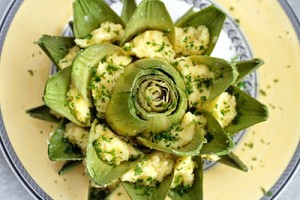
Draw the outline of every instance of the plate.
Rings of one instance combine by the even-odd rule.
[[[300,75],[299,40],[291,22],[278,2],[269,3],[264,1],[236,1],[216,0],[215,3],[229,14],[223,29],[221,38],[213,55],[230,59],[247,59],[253,57],[260,57],[266,62],[258,71],[247,78],[248,92],[269,107],[270,119],[247,130],[245,134],[237,139],[238,144],[234,151],[247,165],[250,169],[247,174],[222,165],[215,165],[204,172],[204,185],[205,199],[254,199],[272,199],[278,196],[283,187],[298,165],[300,158],[299,140],[300,136],[300,109],[298,105],[300,101],[300,93],[296,92],[300,85],[299,80]],[[25,113],[26,109],[42,104],[42,96],[45,82],[51,70],[51,64],[48,59],[34,42],[43,34],[58,35],[66,33],[68,22],[72,15],[72,0],[44,0],[42,5],[38,0],[16,1],[11,2],[4,19],[0,24],[0,49],[1,53],[0,80],[1,115],[0,120],[1,142],[2,149],[9,163],[21,181],[36,199],[85,199],[87,195],[88,179],[82,166],[71,173],[61,176],[57,173],[63,163],[49,161],[47,155],[47,139],[55,125],[28,117]],[[210,0],[164,0],[174,20],[193,5],[202,8],[212,3]],[[120,13],[121,4],[118,0],[107,1],[116,11]],[[123,199],[128,199],[124,191],[121,191]]]

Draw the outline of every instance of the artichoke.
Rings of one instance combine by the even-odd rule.
[[[226,14],[213,5],[196,12],[191,9],[174,24],[163,2],[159,0],[144,0],[137,6],[134,0],[124,0],[121,17],[117,15],[103,0],[74,0],[73,5],[73,27],[74,37],[54,36],[43,35],[37,43],[59,69],[47,81],[43,95],[44,105],[26,111],[31,117],[59,123],[49,139],[48,154],[50,160],[66,160],[66,167],[83,160],[90,182],[88,199],[108,198],[119,186],[123,186],[131,199],[164,199],[168,196],[174,199],[203,199],[203,159],[211,159],[246,172],[248,167],[232,152],[235,145],[232,138],[236,133],[257,123],[267,120],[268,116],[267,107],[237,87],[240,80],[263,64],[261,59],[233,62],[210,56],[216,44],[224,22]]]

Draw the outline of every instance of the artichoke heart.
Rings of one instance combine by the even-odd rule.
[[[111,99],[108,104],[105,117],[108,124],[118,135],[128,135],[133,136],[139,134],[155,134],[168,129],[171,125],[179,122],[185,113],[187,108],[187,99],[185,93],[185,86],[184,82],[177,71],[168,63],[161,59],[141,59],[129,65],[124,73],[117,81],[111,95]]]

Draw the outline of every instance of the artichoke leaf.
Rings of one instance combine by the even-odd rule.
[[[111,165],[107,162],[98,157],[96,150],[93,144],[95,139],[96,130],[95,130],[98,123],[97,119],[92,124],[89,136],[87,149],[85,161],[86,163],[86,170],[89,176],[91,181],[95,184],[103,187],[110,184],[119,178],[133,166],[138,162],[138,160],[134,161],[125,161],[118,165]]]
[[[236,117],[233,120],[229,125],[225,127],[225,130],[231,135],[233,135],[238,132],[253,125],[267,120],[268,118],[268,110],[267,106],[261,103],[246,93],[235,86],[230,86],[227,90],[228,93],[235,96],[237,103],[236,109],[237,113]]]
[[[235,65],[237,70],[239,74],[237,79],[236,79],[235,83],[237,83],[243,79],[243,78],[256,70],[262,65],[264,64],[264,61],[262,59],[256,58],[254,59],[243,61],[234,62],[233,64]]]
[[[108,104],[105,118],[108,124],[117,134],[133,136],[142,133],[157,133],[167,129],[173,124],[179,122],[185,113],[187,106],[187,102],[185,94],[185,85],[179,73],[167,62],[161,59],[142,59],[127,66],[125,71],[117,81],[111,95],[111,98]],[[162,105],[152,107],[148,110],[149,106],[157,103],[160,100]],[[155,108],[162,109],[162,111],[155,111]],[[143,88],[145,85],[145,89],[139,91],[139,88]],[[175,93],[175,95],[169,93]]]
[[[156,30],[164,32],[169,39],[173,45],[175,38],[175,31],[173,22],[163,2],[159,0],[143,0],[138,6],[135,11],[132,15],[125,29],[125,34],[120,44],[122,46],[127,42],[134,38],[136,36],[148,30]]]
[[[164,152],[177,155],[180,156],[195,156],[199,154],[204,143],[206,143],[206,140],[202,131],[197,125],[195,128],[195,132],[192,139],[189,143],[184,146],[177,149],[176,149],[159,144],[153,142],[142,137],[137,137],[137,140],[143,144],[145,146],[150,148],[151,149],[155,149]]]
[[[128,22],[130,19],[135,10],[136,10],[137,6],[136,1],[134,0],[123,0],[123,5],[121,14],[121,18],[125,21],[124,22],[128,23]]]
[[[210,55],[212,52],[216,44],[223,26],[224,20],[225,22],[226,15],[225,13],[213,5],[210,6],[199,11],[194,13],[190,14],[187,15],[176,23],[175,26],[182,27],[186,27],[191,26],[196,28],[199,26],[203,25],[207,27],[209,31],[210,35],[210,39],[208,47],[203,54],[204,55]]]
[[[27,109],[25,112],[31,117],[43,120],[50,122],[58,123],[60,121],[60,117],[57,116],[53,114],[50,108],[45,105],[41,105],[33,108]]]
[[[58,67],[59,67],[59,60],[60,60],[66,56],[69,52],[69,49],[75,46],[74,38],[72,37],[56,36],[42,35],[44,36],[40,37],[38,41],[36,42],[39,46],[46,54],[54,64]]]
[[[91,182],[90,182],[89,186],[88,195],[88,200],[103,200],[110,199],[110,198],[114,193],[121,185],[119,180],[118,180],[110,185],[105,186],[107,187],[100,187],[96,185]]]
[[[96,44],[87,48],[80,52],[80,54],[73,60],[71,76],[73,82],[85,101],[90,102],[91,102],[91,97],[89,87],[90,81],[92,77],[92,68],[98,65],[101,60],[102,59],[109,55],[113,55],[115,53],[119,53],[124,55],[128,55],[127,54],[124,50],[117,46],[110,44]]]
[[[69,172],[81,164],[82,164],[82,160],[67,160],[63,165],[59,171],[58,173],[59,175],[63,175]]]
[[[69,120],[63,119],[58,125],[57,127],[51,135],[48,141],[48,155],[49,159],[53,161],[62,160],[82,160],[83,156],[79,148],[76,146],[70,143],[64,135],[65,127],[65,126],[68,121]]]
[[[202,200],[203,198],[203,165],[201,156],[195,156],[194,158],[194,162],[196,162],[197,166],[194,170],[194,181],[192,186],[186,191],[182,193],[182,194],[177,191],[173,189],[171,189],[168,194],[168,196],[173,200]]]
[[[239,157],[232,152],[231,152],[228,154],[220,157],[220,160],[219,158],[218,162],[226,165],[240,170],[246,172],[248,171],[248,167],[239,159]]]
[[[173,172],[172,175],[170,175],[164,179],[161,183],[159,183],[155,186],[148,186],[138,185],[138,183],[136,183],[122,182],[122,184],[131,199],[140,200],[165,200],[172,182],[173,176]]]
[[[231,138],[227,133],[221,126],[217,120],[208,112],[203,112],[203,113],[207,120],[207,125],[206,129],[207,133],[206,132],[205,138],[207,139],[207,143],[204,144],[201,150],[201,154],[210,155],[225,155],[231,152],[234,146],[234,143]]]
[[[213,57],[203,56],[190,56],[191,60],[196,63],[201,65],[206,65],[209,69],[211,71],[214,73],[214,78],[210,92],[210,94],[208,98],[203,102],[202,107],[204,108],[217,97],[223,92],[231,85],[234,83],[238,75],[238,73],[234,65],[232,65],[226,61],[222,59]]]
[[[104,22],[108,21],[112,22],[116,24],[121,24],[123,28],[125,27],[125,23],[123,21],[111,8],[104,0],[75,0],[73,3],[73,17],[74,31],[75,37],[80,39],[86,37],[91,32],[99,27]]]
[[[73,114],[69,106],[68,107],[67,97],[67,93],[69,89],[71,77],[71,67],[68,67],[64,69],[53,75],[48,78],[44,91],[43,98],[45,105],[54,111],[65,117],[79,126],[83,127],[86,126],[86,125],[78,121],[74,115]]]

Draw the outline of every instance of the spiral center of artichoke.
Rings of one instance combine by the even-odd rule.
[[[137,107],[143,110],[141,113],[168,113],[172,113],[176,108],[178,97],[177,91],[175,86],[172,80],[165,76],[158,74],[153,74],[151,75],[147,75],[140,78],[139,85],[137,92],[137,103],[138,101]]]

